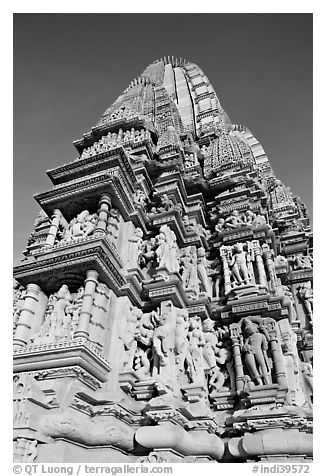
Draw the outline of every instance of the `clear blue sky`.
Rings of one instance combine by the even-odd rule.
[[[203,69],[215,89],[224,108],[233,122],[245,124],[261,142],[278,177],[303,199],[312,214],[312,14],[271,14],[14,14],[14,261],[18,262],[38,212],[38,206],[32,194],[50,189],[51,185],[45,170],[72,161],[77,155],[72,142],[93,126],[104,111],[116,98],[135,76],[139,75],[154,59],[169,55],[180,56],[196,63]]]

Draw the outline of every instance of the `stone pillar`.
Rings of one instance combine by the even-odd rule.
[[[93,303],[96,287],[98,283],[98,272],[94,270],[87,270],[87,276],[85,282],[85,289],[82,302],[77,329],[74,335],[74,338],[88,338],[89,334],[89,323],[91,318],[92,312]]]
[[[60,223],[61,213],[59,209],[54,209],[52,217],[51,225],[47,236],[45,245],[51,247],[54,245],[55,239],[56,237],[59,224]]]
[[[263,255],[265,258],[269,274],[271,289],[274,292],[276,292],[277,285],[274,265],[272,257],[272,252],[269,247],[268,244],[263,244],[262,247]]]
[[[240,329],[238,324],[230,324],[230,335],[232,343],[233,351],[234,366],[235,374],[236,386],[236,390],[239,391],[243,390],[244,384],[243,376],[244,378],[243,366],[241,357],[240,340]]]
[[[226,295],[230,292],[232,288],[231,283],[231,275],[228,262],[227,256],[229,251],[227,247],[223,246],[221,246],[220,251],[220,253],[222,261],[224,278],[224,283],[225,295]]]
[[[270,338],[270,345],[272,360],[274,368],[276,380],[280,387],[281,388],[287,388],[287,381],[282,351],[280,345],[277,334],[277,329],[275,320],[271,318],[265,318],[263,326],[264,326]]]
[[[91,317],[92,330],[89,334],[89,339],[97,345],[103,347],[104,340],[105,336],[105,321],[108,309],[109,297],[109,291],[103,282],[97,285],[94,301],[93,309],[93,313]]]
[[[103,194],[99,202],[98,219],[97,224],[95,228],[94,233],[101,233],[106,234],[108,219],[109,213],[111,209],[112,205],[110,196],[106,194]]]
[[[255,260],[257,268],[258,274],[258,279],[259,285],[267,287],[267,283],[265,271],[264,266],[263,259],[261,255],[261,250],[258,240],[257,242],[256,240],[252,242],[255,256]]]
[[[33,318],[38,302],[38,296],[40,292],[40,287],[37,285],[32,283],[27,285],[26,289],[26,293],[24,298],[24,302],[22,307],[19,320],[17,324],[14,340],[14,348],[20,347],[29,344],[30,333],[32,325]]]

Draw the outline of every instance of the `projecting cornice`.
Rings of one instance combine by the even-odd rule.
[[[111,198],[113,207],[118,209],[126,221],[130,221],[130,215],[135,212],[132,196],[134,191],[133,186],[123,173],[118,167],[91,175],[85,177],[81,177],[66,183],[62,184],[47,192],[41,193],[34,196],[36,200],[48,215],[51,216],[55,208],[62,210],[64,217],[69,221],[78,213],[84,209],[90,207],[96,207],[100,198],[103,193],[109,194]]]
[[[56,168],[47,170],[47,174],[54,185],[56,185],[68,182],[77,178],[87,176],[96,172],[114,167],[119,166],[131,183],[135,183],[136,179],[135,175],[123,147],[115,147],[117,148],[100,153],[95,156],[79,159],[75,161]]]

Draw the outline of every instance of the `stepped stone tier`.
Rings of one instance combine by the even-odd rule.
[[[305,206],[274,174],[263,147],[246,126],[231,123],[208,79],[196,63],[168,57],[154,62],[128,86],[92,129],[74,142],[79,157],[46,172],[54,187],[34,196],[41,208],[22,260],[14,270],[14,461],[19,462],[199,462],[308,461],[312,459],[312,381],[313,313],[312,234]]]

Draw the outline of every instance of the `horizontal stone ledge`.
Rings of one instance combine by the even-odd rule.
[[[111,366],[109,362],[100,351],[86,341],[81,339],[69,341],[63,341],[55,343],[30,345],[14,350],[14,372],[22,372],[72,366],[78,365],[102,382],[106,381],[111,370]]]

